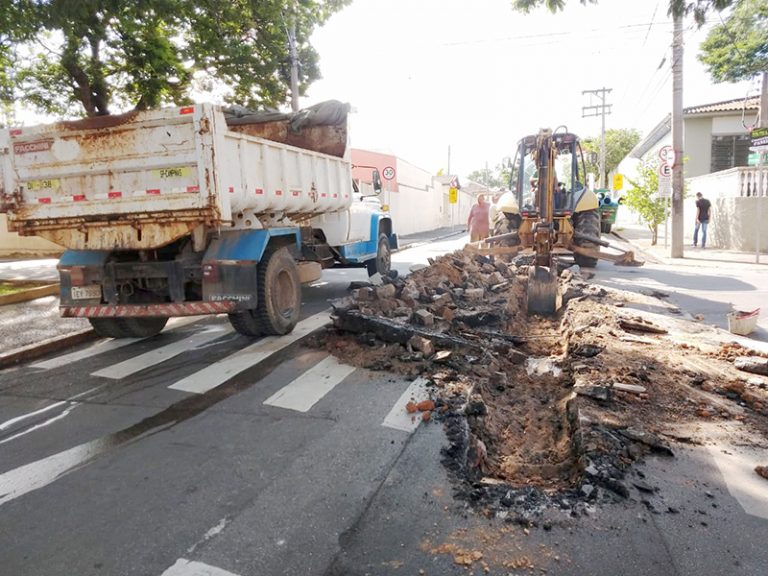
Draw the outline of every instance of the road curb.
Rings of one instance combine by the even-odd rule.
[[[8,351],[0,354],[0,369],[41,357],[43,355],[96,339],[99,337],[93,329],[87,329],[78,332],[50,338],[46,340]]]
[[[59,283],[55,283],[36,287],[5,295],[0,296],[0,306],[14,304],[29,301],[43,297],[59,294],[60,287]]]
[[[425,240],[420,240],[399,246],[396,252],[412,248],[421,246],[448,238],[466,233],[465,229],[453,232]]]

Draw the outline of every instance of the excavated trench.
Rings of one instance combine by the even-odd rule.
[[[450,445],[443,453],[444,462],[466,486],[477,484],[560,492],[575,487],[581,475],[579,442],[574,440],[578,420],[569,408],[573,396],[568,344],[567,313],[551,318],[529,317],[526,312],[527,266],[457,252],[440,258],[404,279],[386,279],[384,286],[355,286],[351,297],[335,304],[335,333],[326,336],[325,345],[343,360],[367,367],[429,377],[437,407],[435,417],[444,421]],[[349,332],[358,334],[351,340]]]

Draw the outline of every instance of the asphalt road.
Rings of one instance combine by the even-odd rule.
[[[503,518],[488,518],[452,497],[453,486],[439,460],[445,437],[440,424],[419,425],[402,416],[404,401],[423,393],[418,381],[341,365],[323,352],[303,347],[294,336],[253,341],[232,333],[223,317],[176,323],[157,337],[118,345],[106,340],[0,372],[0,575],[127,575],[168,576],[410,574],[468,574],[440,545],[482,550],[491,574],[692,574],[764,574],[768,563],[768,523],[763,505],[768,490],[748,487],[754,502],[725,481],[727,462],[709,447],[676,447],[676,459],[648,459],[644,468],[646,480],[659,488],[651,497],[634,490],[630,500],[587,510],[582,517],[552,516],[549,528],[526,529]],[[366,279],[363,270],[335,270],[306,290],[301,333],[325,322],[328,299],[343,296],[349,281]],[[431,244],[395,254],[395,266],[403,273],[412,264],[463,245],[462,239]],[[526,559],[535,569],[516,569]]]

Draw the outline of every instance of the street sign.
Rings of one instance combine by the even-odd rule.
[[[453,187],[449,188],[449,203],[452,204],[456,204],[458,200],[458,190],[456,187]]]
[[[659,157],[663,164],[667,164],[671,167],[675,167],[676,156],[675,152],[672,146],[667,145],[663,147],[659,150]]]
[[[669,178],[671,178],[672,172],[672,168],[669,164],[663,163],[661,164],[660,164],[658,169],[658,173],[660,177]]]
[[[751,131],[751,149],[759,148],[763,148],[768,147],[768,127],[764,127],[762,128],[756,128]]]
[[[623,187],[623,175],[618,173],[613,175],[613,189],[616,190],[621,190]]]
[[[388,166],[383,169],[382,173],[382,177],[387,180],[392,180],[395,176],[395,170],[392,166]]]
[[[658,181],[658,194],[659,198],[671,198],[671,174],[667,176],[660,174]]]

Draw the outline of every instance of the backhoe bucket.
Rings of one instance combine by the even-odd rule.
[[[527,309],[529,314],[548,315],[552,315],[556,314],[562,304],[562,296],[559,290],[559,285],[555,266],[548,267],[540,266],[533,266],[529,267],[527,294]]]

